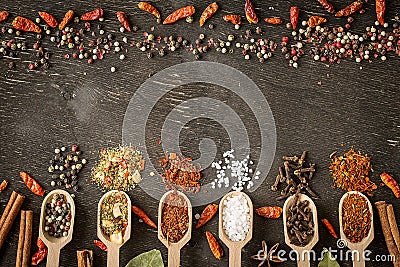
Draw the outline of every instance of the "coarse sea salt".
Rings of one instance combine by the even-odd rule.
[[[242,160],[237,160],[234,155],[234,151],[233,149],[223,153],[223,161],[213,162],[211,165],[211,167],[216,169],[216,178],[211,184],[212,189],[224,187],[229,187],[231,184],[231,179],[235,179],[235,181],[231,187],[233,191],[241,191],[245,188],[250,189],[254,184],[252,179],[258,180],[261,173],[258,171],[253,175],[253,170],[251,165],[255,164],[250,159],[249,154]]]
[[[242,195],[236,195],[238,196],[228,197],[224,200],[222,213],[223,227],[224,230],[229,239],[233,241],[241,241],[245,239],[249,231],[250,227],[250,209],[246,198]]]

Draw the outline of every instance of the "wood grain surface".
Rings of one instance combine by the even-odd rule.
[[[21,54],[16,70],[8,70],[9,59],[0,58],[0,180],[7,179],[10,183],[9,188],[0,195],[0,213],[4,208],[13,189],[27,196],[22,208],[34,211],[33,241],[38,237],[40,206],[43,199],[30,193],[18,176],[19,171],[27,171],[49,191],[53,189],[50,185],[51,178],[46,168],[55,148],[78,143],[88,164],[79,175],[79,191],[75,193],[76,217],[73,241],[61,250],[60,266],[77,266],[76,250],[86,248],[94,251],[95,266],[106,266],[106,254],[92,243],[96,236],[96,208],[103,191],[89,183],[91,169],[101,148],[120,145],[122,137],[122,124],[127,106],[138,87],[151,75],[176,64],[194,61],[193,54],[183,50],[150,59],[135,47],[129,47],[124,61],[112,53],[91,65],[83,61],[62,58],[68,48],[58,48],[46,38],[42,41],[52,54],[50,70],[27,71],[27,64],[35,57],[29,51]],[[330,152],[337,150],[342,151],[354,145],[371,155],[374,171],[372,178],[379,185],[379,174],[384,171],[393,174],[399,181],[400,103],[399,57],[388,53],[386,62],[376,59],[371,63],[346,60],[339,65],[326,66],[320,62],[315,62],[307,55],[300,60],[299,69],[290,68],[278,48],[272,58],[261,64],[254,59],[246,61],[238,51],[233,55],[224,55],[213,51],[204,55],[201,60],[223,63],[239,70],[252,79],[263,93],[273,111],[277,132],[277,149],[272,168],[262,186],[250,195],[255,208],[266,205],[284,205],[275,201],[276,193],[270,191],[283,155],[299,154],[304,150],[309,150],[309,161],[317,163],[317,172],[310,186],[322,197],[315,201],[319,218],[328,218],[339,233],[338,206],[343,191],[331,188],[332,181],[328,171]],[[105,10],[105,32],[114,33],[120,42],[123,36],[128,36],[130,40],[141,40],[144,30],[149,31],[151,26],[155,26],[155,35],[181,35],[194,42],[200,32],[208,36],[227,38],[227,34],[243,34],[246,29],[256,29],[246,22],[238,32],[229,24],[223,22],[221,17],[229,12],[243,14],[243,1],[219,1],[220,9],[211,21],[216,27],[212,30],[198,27],[199,14],[209,3],[202,1],[153,1],[164,17],[178,7],[194,3],[197,11],[193,25],[182,21],[170,26],[156,25],[154,18],[138,9],[136,1],[27,1],[15,1],[5,0],[0,2],[0,10],[9,10],[11,18],[0,24],[8,27],[13,17],[20,15],[35,19],[38,11],[50,12],[60,19],[69,8],[80,14],[100,6]],[[154,165],[163,154],[161,147],[157,145],[163,120],[179,101],[198,96],[206,96],[220,100],[230,105],[245,123],[251,143],[251,154],[256,162],[260,146],[259,129],[248,106],[227,89],[207,84],[192,84],[175,88],[162,99],[151,113],[151,123],[136,126],[146,128],[146,145]],[[198,119],[189,123],[186,129],[180,133],[182,152],[194,158],[199,157],[198,144],[203,137],[213,138],[218,147],[218,155],[229,148],[227,132],[219,124],[206,119]],[[219,221],[215,218],[205,226],[193,232],[191,241],[181,251],[181,266],[227,266],[228,255],[217,261],[210,252],[205,235],[206,229],[216,235]],[[157,232],[132,217],[132,238],[120,249],[120,265],[125,266],[132,257],[155,248],[160,249],[166,264],[167,250],[157,238]],[[259,17],[280,16],[288,23],[288,11],[291,5],[297,5],[302,9],[300,21],[311,15],[327,16],[329,25],[344,24],[345,19],[338,19],[326,13],[316,1],[264,1],[254,0]],[[266,240],[269,247],[278,242],[284,243],[282,219],[268,220],[255,216],[253,238],[244,248],[242,254],[242,266],[257,266],[257,262],[249,258],[261,248],[261,241]],[[19,225],[17,219],[0,253],[0,266],[14,266],[16,257]],[[129,192],[133,205],[141,206],[156,221],[158,202],[138,187]],[[356,14],[352,30],[360,33],[375,20],[374,0],[366,3],[366,14]],[[375,220],[375,238],[370,247],[372,257],[388,254],[379,222]],[[114,13],[121,10],[129,14],[130,20],[142,30],[135,33],[121,33]],[[388,188],[379,186],[370,201],[384,200],[393,204],[395,212],[400,212],[400,203]],[[274,26],[258,23],[268,37],[279,43],[282,36],[292,34],[284,25]],[[320,253],[324,247],[337,248],[336,241],[320,226],[320,240],[314,249]],[[391,19],[400,12],[400,1],[388,0],[386,20],[391,23]],[[352,1],[331,0],[338,11]],[[392,266],[390,262],[367,262],[366,266]],[[206,168],[205,181],[213,180],[214,170]],[[35,37],[26,33],[28,43],[33,44]],[[193,214],[201,213],[203,207],[193,207]],[[279,266],[296,266],[295,261],[289,261]],[[341,261],[341,266],[352,266],[351,261]],[[9,35],[0,33],[0,40],[7,40]],[[109,71],[112,65],[118,69],[114,74]],[[281,245],[286,252],[290,252],[289,246]],[[318,266],[314,260],[310,266]],[[32,253],[37,249],[33,243]]]

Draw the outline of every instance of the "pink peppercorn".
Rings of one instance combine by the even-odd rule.
[[[88,64],[92,64],[93,63],[93,59],[91,58],[88,59]]]
[[[65,59],[69,59],[70,55],[69,57],[69,54],[65,54],[64,57]]]
[[[282,42],[288,43],[289,39],[287,36],[283,36],[285,37],[282,37]]]
[[[294,56],[298,55],[297,54],[297,51],[294,49],[291,50],[291,55]]]
[[[72,145],[71,149],[74,153],[75,152],[78,150],[78,146],[76,145]]]
[[[33,63],[29,63],[28,68],[30,70],[34,70],[35,69],[35,65]]]
[[[73,58],[76,59],[78,58],[78,54],[77,53],[73,53]]]

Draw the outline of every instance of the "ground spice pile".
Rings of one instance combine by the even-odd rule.
[[[92,182],[96,183],[100,187],[107,190],[117,190],[128,191],[135,187],[136,184],[142,180],[140,172],[144,169],[144,160],[141,152],[132,146],[121,146],[116,148],[109,148],[101,150],[99,156],[99,160],[92,170]]]
[[[170,193],[166,198],[164,203],[162,209],[161,227],[163,235],[169,242],[175,243],[182,239],[186,233],[189,226],[189,220],[188,207],[186,201],[183,196],[177,193]]]
[[[192,163],[192,158],[186,158],[182,156],[175,153],[170,153],[169,156],[167,154],[160,162],[160,164],[163,169],[162,175],[164,182],[173,187],[178,186],[187,191],[193,191],[197,193],[200,189],[200,185],[199,181],[201,178],[201,174],[197,167]]]
[[[358,194],[350,194],[343,199],[342,212],[342,217],[343,231],[346,236],[352,243],[356,243],[361,242],[364,238],[368,236],[371,226],[371,214],[366,198]]]
[[[342,156],[333,156],[329,169],[333,177],[334,187],[342,189],[348,191],[360,191],[358,192],[371,191],[377,189],[376,184],[372,182],[368,176],[372,169],[370,160],[369,156],[360,151],[356,151],[352,148]]]

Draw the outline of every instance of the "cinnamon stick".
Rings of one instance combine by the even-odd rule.
[[[7,205],[5,209],[1,218],[0,219],[0,229],[1,229],[8,215],[9,211],[10,211],[15,200],[18,194],[17,192],[13,191],[11,195]]]
[[[20,228],[19,235],[17,252],[16,261],[16,267],[21,267],[22,265],[23,252],[23,248],[25,232],[26,215],[26,211],[22,210],[21,213],[20,224]]]
[[[389,254],[393,256],[394,257],[393,262],[394,267],[400,267],[400,253],[395,244],[390,227],[388,218],[387,214],[387,210],[385,201],[378,201],[380,202],[375,202],[375,205],[378,211],[379,216],[383,232],[385,239],[386,244],[388,248]]]
[[[30,255],[32,238],[32,233],[33,215],[33,211],[29,210],[25,212],[27,213],[26,214],[25,232],[24,241],[23,254],[22,267],[29,267],[30,265],[31,259]]]
[[[93,267],[93,253],[91,250],[83,249],[77,251],[77,255],[78,267]]]
[[[394,210],[392,205],[388,203],[387,208],[387,214],[390,227],[392,235],[398,250],[400,253],[400,238],[399,231],[395,216]],[[400,259],[399,260],[400,262]]]
[[[16,218],[20,210],[25,197],[22,194],[16,193],[17,195],[15,199],[15,201],[13,201],[12,206],[7,215],[6,212],[3,213],[2,218],[5,217],[4,222],[1,227],[0,230],[0,249],[1,249],[12,226],[14,221]],[[11,196],[11,198],[14,193],[14,191]]]

